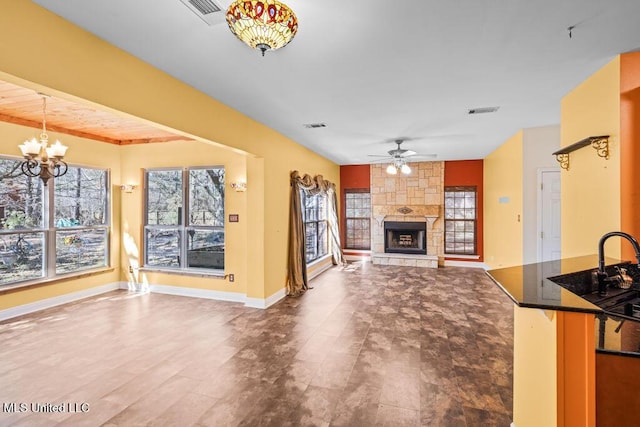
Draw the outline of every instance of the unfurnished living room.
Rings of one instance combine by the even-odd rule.
[[[635,425],[640,417],[640,243],[640,169],[640,3],[635,0],[492,1],[434,2],[223,0],[13,0],[0,3],[0,312],[0,426],[475,426],[546,427]]]

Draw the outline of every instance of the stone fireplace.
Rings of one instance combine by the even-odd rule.
[[[387,164],[371,165],[372,243],[372,260],[373,264],[414,266],[437,268],[444,256],[444,222],[441,218],[443,212],[444,196],[444,162],[419,162],[410,164],[413,172],[409,175],[388,175],[385,171]],[[389,228],[396,228],[396,245],[402,247],[388,250]],[[402,228],[415,230],[410,233],[402,233]],[[424,237],[423,247],[417,242]],[[416,230],[424,230],[422,237]],[[401,250],[413,246],[418,245],[410,250]]]

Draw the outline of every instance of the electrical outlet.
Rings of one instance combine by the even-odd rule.
[[[235,276],[234,274],[230,274],[228,275],[229,279],[229,282],[234,282],[235,280]]]
[[[129,266],[129,273],[133,273],[134,271],[132,266]]]

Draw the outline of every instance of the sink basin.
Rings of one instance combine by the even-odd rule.
[[[606,267],[606,271],[609,276],[613,276],[617,274],[616,267],[625,268],[627,272],[633,279],[633,283],[629,289],[624,289],[613,287],[609,287],[606,295],[599,295],[597,281],[594,280],[593,275],[597,272],[597,268],[547,278],[562,287],[567,289],[606,311],[613,314],[627,317],[631,317],[637,320],[640,319],[640,269],[637,264],[631,264],[629,261],[612,265]]]

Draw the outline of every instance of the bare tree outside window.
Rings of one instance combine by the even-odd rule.
[[[476,231],[477,223],[477,188],[473,186],[466,187],[445,187],[445,254],[474,255],[477,253]]]
[[[345,189],[345,235],[345,248],[351,249],[370,250],[370,238],[371,234],[370,223],[371,213],[370,194],[368,190],[352,189]]]
[[[306,261],[311,262],[328,254],[328,238],[327,215],[327,202],[325,193],[313,194],[307,194],[304,190],[300,190],[303,212],[303,219],[305,230]]]
[[[56,273],[60,274],[106,266],[108,250],[108,175],[106,170],[80,167],[69,167],[67,174],[57,178],[54,183],[54,222],[56,230]]]
[[[207,269],[218,270],[224,268],[224,198],[225,178],[224,169],[220,167],[205,167],[199,168],[151,170],[146,171],[147,192],[146,197],[145,254],[145,265],[149,267],[175,269]]]
[[[67,175],[52,179],[48,187],[43,187],[41,179],[27,177],[21,173],[20,166],[21,160],[0,157],[0,285],[40,279],[108,265],[108,170],[70,166]],[[55,251],[48,251],[50,240],[55,241]],[[43,203],[49,196],[53,191],[50,204]]]

